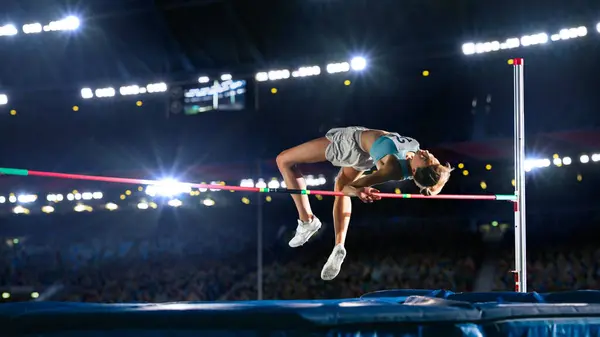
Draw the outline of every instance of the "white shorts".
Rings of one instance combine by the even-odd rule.
[[[355,127],[336,128],[329,130],[325,136],[330,142],[326,149],[325,154],[327,160],[337,167],[351,167],[359,171],[368,171],[376,165],[368,153],[362,150],[361,145],[361,135],[363,131],[370,130],[363,127],[353,126]]]

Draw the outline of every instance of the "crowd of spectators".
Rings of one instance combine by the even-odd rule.
[[[597,289],[600,285],[600,247],[591,243],[584,242],[579,244],[549,244],[539,249],[535,246],[528,250],[527,259],[527,269],[528,291],[547,292],[588,289]],[[514,253],[507,249],[505,256],[497,259],[497,276],[492,290],[504,291],[514,289],[514,277],[511,271],[514,259]]]
[[[256,299],[256,244],[253,229],[206,222],[199,226],[179,226],[178,230],[161,232],[159,227],[151,225],[147,231],[127,231],[127,224],[110,224],[88,227],[79,233],[86,235],[44,234],[42,240],[24,236],[17,241],[7,238],[1,253],[5,268],[0,276],[0,286],[32,286],[40,292],[54,284],[61,284],[64,288],[51,299],[66,301],[101,302],[151,302],[217,300],[245,300]],[[423,231],[418,235],[411,234],[412,228],[396,229],[389,226],[361,226],[357,223],[350,233],[347,244],[348,255],[341,274],[332,283],[320,280],[320,270],[332,247],[329,225],[307,245],[295,250],[286,246],[294,228],[274,228],[265,230],[264,265],[264,299],[335,298],[354,297],[371,291],[394,288],[443,288],[456,291],[467,291],[472,289],[477,269],[477,252],[458,242],[450,246],[439,244]]]
[[[341,272],[333,282],[324,282],[319,277],[321,269],[327,258],[331,247],[331,242],[317,242],[298,250],[297,254],[293,259],[286,261],[278,261],[267,266],[264,271],[263,288],[265,298],[274,299],[303,299],[344,298],[358,297],[368,292],[386,289],[446,289],[456,291],[468,291],[473,289],[478,263],[474,250],[456,246],[452,247],[441,247],[424,242],[420,244],[409,243],[403,244],[392,234],[386,240],[381,237],[375,238],[365,233],[357,233],[358,239],[347,244],[348,253]],[[249,274],[221,299],[234,300],[246,300],[255,298],[257,281],[255,274]]]
[[[53,285],[60,285],[62,290],[53,295],[52,300],[84,302],[156,302],[179,301],[246,300],[257,299],[256,227],[234,222],[245,214],[235,214],[216,220],[182,212],[169,219],[140,218],[136,215],[101,218],[91,215],[65,219],[57,218],[59,222],[69,220],[69,226],[56,231],[48,224],[25,226],[30,235],[6,237],[0,246],[0,288],[26,287],[42,294]],[[357,219],[353,224],[346,245],[348,253],[341,272],[335,280],[326,283],[320,279],[320,271],[331,250],[333,241],[331,226],[326,222],[323,230],[304,246],[294,249],[288,247],[287,242],[293,234],[294,227],[269,222],[263,230],[263,299],[308,299],[357,297],[368,292],[386,289],[445,289],[453,291],[473,291],[484,263],[496,261],[494,271],[496,277],[486,290],[513,290],[513,255],[509,237],[505,248],[492,249],[490,244],[481,242],[478,233],[470,233],[453,224],[443,227],[438,224],[421,226],[415,232],[415,225],[366,224]],[[555,244],[544,240],[528,245],[528,289],[540,292],[580,289],[596,289],[600,284],[600,249],[589,240],[576,238],[577,245]]]

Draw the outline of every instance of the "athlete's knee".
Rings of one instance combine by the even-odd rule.
[[[289,150],[283,150],[276,158],[276,163],[279,169],[284,169],[289,168],[297,164],[296,160],[290,154]]]

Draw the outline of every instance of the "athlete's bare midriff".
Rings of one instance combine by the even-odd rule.
[[[382,136],[383,136],[390,133],[390,132],[379,130],[370,129],[370,130],[363,131],[361,135],[361,142],[360,146],[365,152],[369,153],[372,146],[375,141]]]

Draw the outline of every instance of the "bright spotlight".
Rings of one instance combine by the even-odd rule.
[[[172,199],[168,201],[168,205],[172,207],[180,207],[182,205],[182,201],[181,201],[177,199]]]
[[[261,178],[262,179],[258,179],[258,181],[255,185],[256,188],[266,188],[267,186],[266,182]]]
[[[275,189],[280,187],[280,184],[278,180],[274,178],[267,184],[267,186],[268,188]]]
[[[105,208],[111,211],[115,211],[114,210],[118,209],[118,205],[117,205],[114,203],[107,203],[105,207],[107,207]]]
[[[190,193],[192,189],[190,185],[180,183],[176,181],[171,179],[167,179],[162,181],[157,184],[153,185],[148,185],[146,188],[145,193],[150,196],[157,196],[155,195],[164,196],[173,196],[185,193]]]
[[[572,159],[569,157],[564,157],[562,161],[564,165],[570,165],[572,163]]]
[[[362,57],[355,57],[351,60],[350,64],[353,70],[358,71],[362,70],[366,68],[366,59]]]
[[[600,24],[599,22],[596,26],[596,30],[600,33]]]
[[[94,97],[94,94],[91,88],[85,88],[81,89],[81,97],[84,99],[89,99]]]
[[[471,42],[463,44],[462,49],[464,55],[471,55],[475,54],[476,51],[475,44]]]
[[[556,166],[561,166],[562,164],[562,160],[559,158],[554,158],[553,160],[553,164]]]
[[[580,158],[580,162],[586,164],[584,163],[588,163],[590,159],[588,155],[582,155]]]

